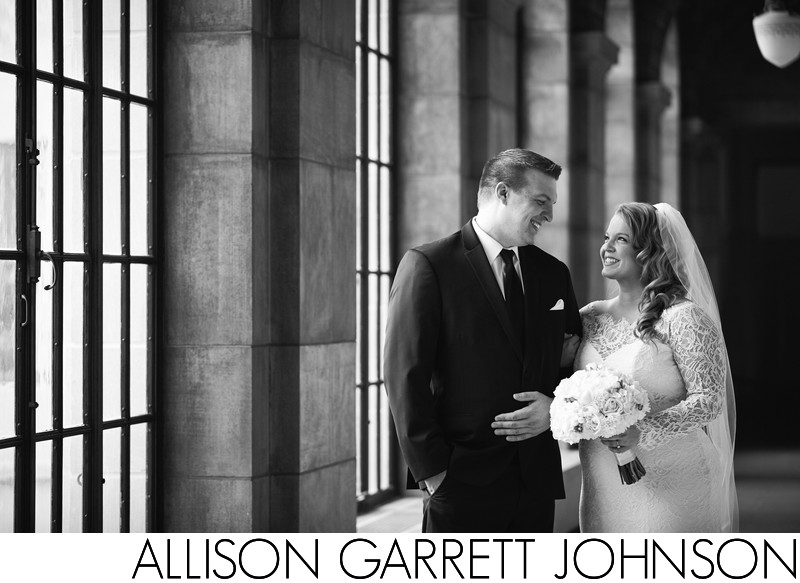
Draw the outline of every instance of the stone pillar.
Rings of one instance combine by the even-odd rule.
[[[352,0],[317,3],[302,0],[244,1],[205,8],[205,3],[170,0],[165,9],[164,139],[164,184],[160,193],[163,270],[162,344],[160,352],[159,417],[160,480],[163,486],[160,530],[176,532],[351,531],[355,529],[354,370],[355,121],[354,9]]]
[[[503,150],[519,146],[518,96],[519,92],[518,34],[520,11],[522,0],[469,0],[467,15],[467,67],[468,123],[465,129],[469,146],[467,150],[468,199],[463,207],[469,212],[467,218],[477,212],[476,199],[480,176],[486,160]]]
[[[244,2],[209,12],[192,3],[170,2],[165,12],[164,137],[164,182],[160,193],[163,271],[163,330],[160,354],[159,410],[159,443],[163,453],[159,466],[159,479],[163,485],[162,523],[163,531],[251,531],[267,525],[254,510],[265,507],[269,497],[268,458],[265,454],[267,401],[257,389],[267,382],[269,354],[265,345],[266,323],[255,317],[255,310],[269,299],[258,254],[265,249],[264,238],[253,228],[268,184],[266,115],[268,72],[267,34],[264,15],[254,12],[261,4]]]
[[[636,135],[636,179],[637,201],[656,203],[660,200],[661,192],[662,143],[661,124],[663,113],[670,102],[670,92],[661,82],[651,82],[638,85],[636,89],[636,108],[637,112]]]
[[[570,56],[568,2],[554,2],[547,0],[525,0],[522,76],[523,89],[522,120],[522,145],[539,153],[562,165],[564,169],[558,183],[559,200],[554,210],[554,222],[546,226],[538,236],[537,244],[560,259],[567,262],[569,256],[570,186],[569,150]]]
[[[459,228],[475,204],[476,188],[466,180],[469,146],[466,130],[467,111],[465,65],[467,50],[465,42],[466,32],[465,4],[459,0],[398,0],[398,37],[397,134],[398,250],[401,255],[410,247],[445,236]]]
[[[677,18],[673,18],[665,40],[662,65],[662,77],[664,85],[673,97],[663,114],[661,126],[661,179],[660,200],[671,204],[677,208],[680,202],[680,121],[681,117],[680,104],[680,57],[678,49],[678,41]]]
[[[634,130],[635,126],[635,85],[633,19],[631,0],[608,0],[606,17],[608,37],[619,47],[618,63],[609,72],[607,84],[606,179],[606,190],[605,221],[609,220],[617,205],[623,202],[638,200],[635,182],[635,169],[636,159]]]
[[[355,276],[356,192],[355,157],[355,3],[351,0],[272,0],[271,7],[270,168],[269,209],[262,227],[272,233],[269,242],[270,328],[269,332],[270,380],[260,389],[269,395],[269,441],[270,477],[269,531],[280,532],[355,531]]]
[[[577,298],[580,305],[605,297],[605,284],[600,272],[598,253],[606,223],[605,198],[606,161],[605,154],[606,114],[606,77],[610,67],[617,61],[618,47],[600,31],[576,34],[571,37],[570,141],[570,233],[572,240],[569,261]]]

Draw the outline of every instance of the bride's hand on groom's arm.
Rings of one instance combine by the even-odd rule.
[[[514,398],[519,401],[528,403],[523,407],[515,411],[502,414],[496,416],[492,426],[496,435],[505,436],[508,441],[522,441],[538,435],[550,428],[550,410],[551,398],[537,391],[514,394]]]
[[[600,438],[601,442],[609,448],[612,452],[621,453],[630,449],[638,444],[640,439],[641,431],[635,424],[622,433],[608,438]]]

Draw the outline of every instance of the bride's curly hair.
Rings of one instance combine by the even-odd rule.
[[[651,341],[657,336],[654,326],[665,309],[686,298],[687,291],[671,264],[663,244],[659,229],[656,209],[652,204],[634,202],[620,204],[616,211],[626,221],[632,232],[632,246],[637,253],[636,260],[643,268],[641,279],[644,288],[639,305],[640,315],[636,323],[635,333],[643,342]]]

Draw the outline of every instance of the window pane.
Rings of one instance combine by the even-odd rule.
[[[362,417],[361,407],[362,389],[360,388],[356,388],[355,403],[355,415],[358,422],[355,429],[356,441],[356,451],[359,457],[360,457],[362,451],[361,436],[361,430],[360,421]],[[361,494],[362,490],[361,465],[360,459],[356,461],[356,488],[357,494]]]
[[[385,336],[384,332],[386,328],[388,312],[388,301],[391,283],[391,279],[389,275],[380,275],[380,322],[379,326],[380,340],[379,356],[380,365],[379,370],[380,380],[384,380],[384,352]]]
[[[16,0],[0,0],[0,60],[16,63],[16,15],[15,6]],[[0,531],[2,531],[2,524],[0,524]]]
[[[131,268],[130,313],[130,399],[131,415],[139,415],[148,413],[147,391],[148,385],[148,349],[149,345],[148,330],[150,295],[150,288],[148,278],[148,266],[133,264]]]
[[[380,269],[386,273],[391,270],[390,244],[390,231],[391,209],[390,202],[391,182],[391,176],[388,168],[382,167],[380,170],[380,192],[379,196],[380,204]]]
[[[83,393],[84,375],[83,362],[84,340],[84,266],[80,263],[69,262],[63,264],[63,272],[60,284],[63,290],[63,338],[62,342],[63,364],[63,421],[64,427],[71,427],[83,424]]]
[[[362,278],[366,276],[357,273],[356,278],[356,352],[355,368],[356,372],[356,383],[359,384],[366,381],[363,377],[362,372],[361,351],[360,349],[362,340],[361,333],[361,327],[362,311],[361,307],[362,285]]]
[[[120,532],[120,516],[121,490],[120,483],[121,461],[120,450],[121,432],[120,428],[106,429],[103,433],[103,476],[104,480],[103,489],[103,532],[111,532],[116,533]]]
[[[386,59],[381,59],[380,73],[381,73],[380,85],[381,89],[380,98],[380,139],[381,161],[388,164],[391,160],[390,120],[391,118],[391,79],[389,63]]]
[[[379,113],[378,109],[379,103],[378,70],[378,57],[373,53],[369,53],[368,58],[368,125],[367,129],[368,133],[368,155],[370,159],[377,160],[379,156]]]
[[[121,110],[119,101],[104,97],[103,102],[103,249],[106,254],[121,254],[121,249],[121,159],[120,146]]]
[[[121,89],[121,77],[120,73],[121,67],[121,12],[119,0],[104,0],[102,4],[103,18],[103,44],[102,48],[103,68],[102,80],[105,87],[116,89]]]
[[[36,34],[37,38],[36,49],[37,53],[36,58],[37,62],[36,65],[39,70],[53,72],[53,41],[52,0],[37,0],[36,10],[37,22]]]
[[[53,88],[51,84],[39,81],[37,85],[37,132],[36,146],[39,150],[38,158],[40,163],[36,167],[36,193],[37,199],[36,222],[41,233],[41,240],[42,250],[53,251]]]
[[[15,448],[8,448],[6,449],[0,449],[0,532],[13,532],[14,522],[14,491],[15,469]]]
[[[369,17],[368,26],[368,35],[369,48],[378,49],[378,0],[368,0],[368,12],[369,10],[368,19]]]
[[[130,485],[130,532],[145,532],[147,511],[147,469],[148,465],[147,444],[147,424],[138,424],[131,426]]]
[[[38,404],[36,411],[36,432],[53,429],[52,409],[53,389],[52,375],[53,317],[53,291],[44,291],[44,285],[41,281],[36,287],[36,342],[35,355],[36,367],[35,390],[35,399]],[[43,261],[42,266],[43,278],[49,278],[50,263]]]
[[[148,96],[148,59],[149,33],[147,9],[148,0],[130,0],[130,89],[131,93],[143,96]]]
[[[361,47],[356,45],[355,52],[356,74],[356,79],[355,86],[356,90],[355,95],[356,99],[355,106],[356,114],[355,118],[356,124],[355,134],[356,144],[356,156],[362,156],[361,129],[362,122],[361,117],[361,101],[362,97],[361,84],[362,67],[360,66],[361,60]]]
[[[150,204],[148,190],[148,112],[146,107],[131,103],[130,110],[130,161],[129,170],[130,180],[129,184],[130,200],[130,254],[135,255],[149,255],[151,250],[149,244]]]
[[[83,0],[64,0],[63,11],[64,75],[79,80],[84,80],[83,49]]]
[[[387,398],[382,384],[377,387],[377,392],[380,399],[380,487],[383,491],[391,486],[391,463],[390,450],[391,446],[390,423],[390,412]]]
[[[83,189],[84,153],[83,135],[84,119],[84,96],[81,91],[65,88],[64,93],[63,158],[63,249],[68,252],[84,252],[84,193]]]
[[[379,305],[378,284],[378,276],[370,273],[368,282],[369,286],[368,292],[369,296],[368,338],[368,369],[369,381],[374,382],[378,377],[378,317]]]
[[[378,181],[378,165],[370,162],[368,170],[368,207],[367,211],[368,227],[368,269],[371,271],[377,271],[379,267],[379,226],[378,202],[379,198]]]
[[[104,264],[103,283],[103,407],[105,420],[120,418],[121,412],[121,269],[119,264]]]
[[[16,434],[15,425],[15,359],[16,327],[16,306],[20,301],[16,291],[16,280],[15,275],[16,263],[12,261],[0,261],[0,438],[12,437]]]
[[[355,195],[356,205],[356,251],[355,260],[357,269],[362,269],[362,232],[361,228],[362,222],[362,210],[361,205],[362,187],[363,189],[361,174],[362,163],[361,160],[356,160],[356,191]]]
[[[368,494],[375,494],[378,490],[378,457],[380,449],[378,439],[378,429],[379,425],[378,414],[378,387],[370,384],[368,397],[369,403],[369,423],[368,438],[369,442],[368,446],[369,450],[369,477]]]
[[[83,528],[83,464],[84,460],[83,451],[83,436],[74,436],[63,440],[63,469],[62,528],[63,532],[82,532]]]
[[[14,112],[14,116],[7,115],[5,123],[0,123],[0,217],[4,217],[0,221],[0,248],[17,249],[16,234],[16,221],[12,219],[16,216],[16,198],[17,194],[16,181],[16,124],[9,120],[16,119],[17,102],[16,93],[16,76],[0,73],[0,111],[7,112]]]
[[[389,31],[391,8],[391,0],[380,0],[380,51],[385,54],[390,54],[390,40]]]
[[[355,10],[356,22],[355,30],[356,38],[356,42],[361,42],[361,20],[362,0],[356,0]]]
[[[53,446],[51,441],[45,441],[36,443],[36,474],[35,497],[35,532],[51,532],[52,496],[52,448]]]

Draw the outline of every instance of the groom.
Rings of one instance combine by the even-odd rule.
[[[569,271],[561,262],[533,245],[537,232],[552,218],[561,166],[529,150],[511,149],[498,154],[485,164],[478,188],[478,214],[453,235],[408,251],[399,264],[391,292],[385,346],[385,379],[396,429],[409,472],[409,485],[417,484],[424,490],[423,532],[553,532],[555,499],[564,497],[559,448],[549,431],[549,405],[561,375],[562,349],[577,342],[581,326]]]

